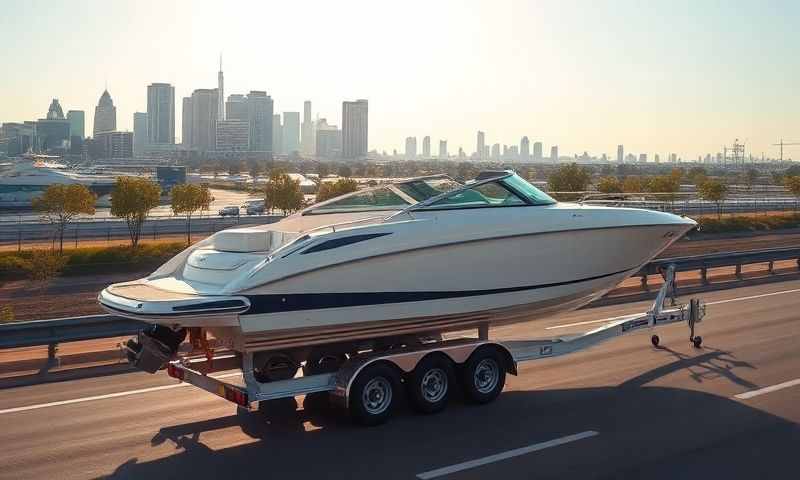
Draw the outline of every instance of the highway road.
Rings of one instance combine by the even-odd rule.
[[[509,377],[505,392],[490,406],[467,406],[457,399],[442,414],[420,417],[403,405],[389,423],[375,428],[356,427],[334,411],[320,407],[307,409],[284,403],[267,405],[272,413],[238,413],[233,405],[192,387],[183,386],[162,374],[124,373],[0,390],[0,478],[51,478],[76,479],[106,477],[118,479],[205,478],[378,478],[463,480],[485,478],[523,479],[538,478],[796,478],[800,431],[800,280],[705,293],[709,313],[698,329],[705,340],[701,350],[690,347],[685,326],[677,325],[661,329],[662,348],[651,347],[648,335],[631,335],[575,355],[523,364],[519,377]],[[647,309],[645,302],[589,309],[549,319],[544,332],[526,325],[506,326],[495,333],[503,339],[561,335],[601,324],[602,320]]]

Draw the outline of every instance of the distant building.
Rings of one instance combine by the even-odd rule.
[[[559,159],[559,157],[558,146],[555,145],[551,147],[551,151],[550,158],[552,163],[558,163]]]
[[[538,162],[542,162],[543,160],[543,146],[541,142],[535,142],[533,145],[533,161]]]
[[[492,145],[489,158],[493,160],[499,160],[501,155],[500,148],[500,143],[496,143]]]
[[[285,152],[283,145],[283,131],[280,114],[275,114],[272,118],[272,138],[273,150],[275,154],[284,154]]]
[[[134,136],[133,143],[133,156],[138,157],[143,156],[149,143],[148,127],[149,128],[148,114],[143,112],[135,112],[133,118],[134,131],[133,132]]]
[[[116,107],[115,107],[108,91],[104,90],[95,109],[93,129],[93,136],[96,137],[98,132],[115,131],[116,129]]]
[[[78,154],[82,153],[85,136],[85,115],[84,111],[72,110],[68,110],[66,117],[70,125],[70,153],[74,154]]]
[[[624,163],[624,148],[621,144],[617,146],[617,163]]]
[[[300,149],[302,154],[308,156],[314,155],[315,148],[314,125],[312,118],[311,101],[304,101],[303,122],[301,126],[301,132]]]
[[[61,153],[67,153],[70,139],[70,122],[64,116],[63,111],[57,99],[53,99],[46,114],[46,118],[40,119],[36,122],[35,134],[38,145],[40,151],[44,152]]]
[[[248,106],[246,96],[241,94],[233,94],[228,96],[225,106],[225,111],[226,119],[231,120],[240,120],[249,122],[248,113]]]
[[[328,125],[326,119],[322,118],[316,123],[316,143],[315,148],[317,158],[337,158],[341,156],[342,142],[342,132],[334,125]]]
[[[459,147],[458,152],[458,157],[459,159],[463,159],[466,158],[466,155],[462,147]]]
[[[431,158],[430,152],[431,154],[430,141],[430,136],[426,136],[423,138],[422,149],[422,158],[427,159]]]
[[[215,150],[216,142],[216,129],[218,101],[216,89],[197,89],[192,93],[191,100],[191,139],[190,148],[202,152]]]
[[[659,162],[660,164],[660,158],[659,154],[655,154],[654,157],[654,162],[658,164]]]
[[[190,148],[192,144],[192,114],[193,116],[192,107],[192,99],[189,97],[184,97],[182,101],[182,133],[181,142],[185,148]]]
[[[509,147],[508,158],[512,160],[518,160],[519,158],[519,149],[517,145],[511,145],[513,146]]]
[[[222,121],[226,119],[225,114],[226,116],[224,101],[224,77],[222,69],[222,56],[220,53],[219,66],[218,76],[217,99],[217,121]]]
[[[407,137],[405,141],[405,159],[410,160],[415,159],[417,154],[417,144],[416,137]]]
[[[300,151],[300,146],[299,142],[300,134],[300,112],[283,112],[283,150],[288,154],[292,154]]]
[[[477,133],[476,150],[476,154],[479,159],[484,159],[485,134],[483,131],[478,131]]]
[[[522,161],[530,161],[530,144],[528,136],[523,136],[520,142],[519,151],[519,156]]]
[[[238,120],[232,120],[218,120],[216,127],[216,150],[224,152],[243,152],[250,150],[250,126],[248,121]]]
[[[99,149],[101,159],[127,159],[133,157],[133,132],[123,132],[111,131],[109,132],[99,132],[95,135],[94,140]]]
[[[9,122],[3,124],[0,128],[0,142],[4,144],[5,151],[8,156],[15,156],[23,154],[30,150],[35,148],[36,136],[36,122],[29,122],[21,123]]]
[[[345,101],[342,105],[342,156],[346,159],[357,159],[365,157],[367,153],[368,143],[368,102],[365,98],[354,101]]]
[[[275,151],[273,147],[273,99],[264,91],[250,91],[247,97],[247,103],[248,119],[250,127],[250,151],[257,152],[267,152],[271,154]]]
[[[645,153],[641,153],[639,156],[639,160],[638,158],[639,163],[646,163],[647,161],[647,154]]]
[[[153,83],[147,87],[147,116],[148,126],[147,130],[148,138],[148,144],[154,145],[175,143],[175,96],[174,87],[167,83]]]
[[[439,155],[438,155],[440,159],[447,159],[448,157],[447,140],[440,140],[439,143]]]

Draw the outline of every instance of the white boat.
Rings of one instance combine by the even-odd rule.
[[[99,294],[100,304],[110,312],[156,324],[152,336],[176,347],[188,328],[202,328],[237,351],[295,351],[298,363],[313,345],[354,345],[357,341],[406,338],[462,329],[479,325],[524,322],[585,305],[617,285],[696,225],[692,219],[655,211],[559,203],[512,172],[491,172],[464,186],[445,176],[424,177],[368,189],[323,202],[274,224],[222,231],[180,253],[145,279],[111,285]]]
[[[18,159],[0,164],[0,208],[30,208],[32,199],[39,196],[52,184],[80,184],[84,185],[96,194],[101,206],[108,201],[108,197],[116,181],[116,176],[109,174],[99,174],[95,172],[71,169],[58,161],[58,157],[39,155],[29,155]]]

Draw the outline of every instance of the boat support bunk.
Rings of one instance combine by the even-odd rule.
[[[351,356],[336,371],[262,383],[255,379],[252,352],[233,353],[207,358],[203,356],[187,356],[168,362],[167,369],[169,375],[226,399],[248,410],[257,408],[259,402],[312,394],[329,395],[332,402],[347,409],[355,422],[367,425],[379,424],[386,420],[403,389],[407,390],[411,406],[418,411],[430,413],[442,410],[446,405],[449,394],[459,383],[467,401],[484,404],[495,399],[503,389],[506,373],[517,375],[519,363],[575,353],[615,338],[685,321],[689,328],[689,340],[696,348],[701,346],[702,338],[695,335],[695,325],[705,316],[705,303],[693,298],[685,305],[675,305],[673,282],[675,273],[674,265],[670,265],[663,273],[664,283],[648,312],[612,321],[592,330],[576,335],[547,339],[525,340],[490,340],[488,325],[479,326],[477,338],[457,338]],[[238,372],[215,376],[211,373],[241,369],[243,385],[224,381],[234,376],[239,377]],[[650,340],[655,347],[660,343],[659,335],[653,334]],[[663,307],[669,295],[671,308]]]

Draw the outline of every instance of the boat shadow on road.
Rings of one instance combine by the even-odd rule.
[[[693,478],[709,474],[714,478],[738,478],[791,472],[800,425],[731,398],[689,389],[644,385],[671,373],[685,370],[696,383],[719,376],[747,389],[758,387],[739,376],[738,370],[755,368],[724,351],[712,350],[693,357],[670,351],[676,361],[641,374],[616,387],[507,391],[493,404],[473,407],[456,398],[444,413],[430,416],[412,415],[404,404],[389,423],[372,429],[353,426],[341,413],[321,405],[297,409],[295,402],[270,403],[269,411],[246,413],[162,428],[151,440],[154,447],[172,441],[179,452],[153,461],[139,462],[134,458],[118,466],[109,478],[285,478],[290,475],[302,478],[413,478],[422,472],[593,429],[600,435],[473,470],[474,479],[490,475],[525,478],[531,477],[632,478]],[[204,442],[224,430],[228,435],[235,428],[231,447],[213,448]],[[218,446],[220,439],[206,441]]]

